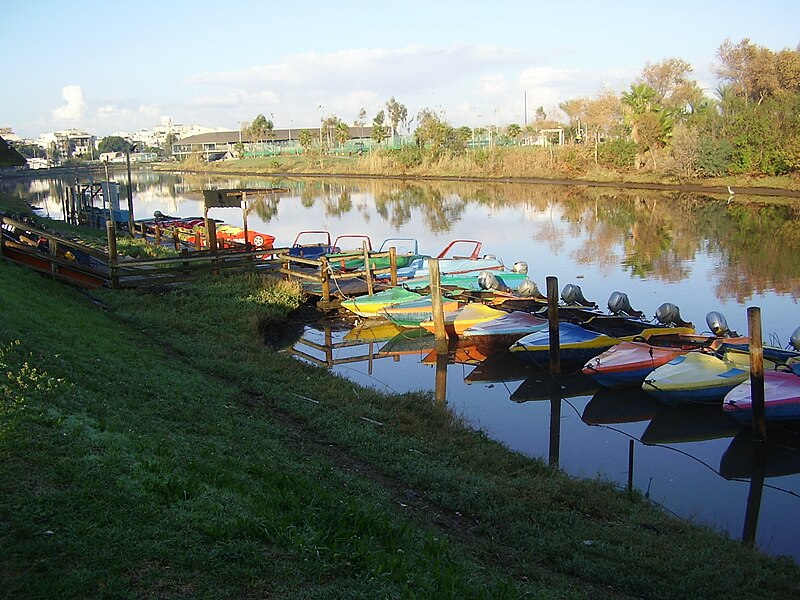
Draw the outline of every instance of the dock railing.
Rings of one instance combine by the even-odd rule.
[[[354,252],[338,253],[334,262],[324,256],[314,259],[290,256],[290,248],[250,248],[244,245],[227,243],[223,248],[217,242],[213,225],[198,231],[188,245],[177,228],[156,228],[149,236],[145,226],[138,233],[151,243],[171,246],[179,253],[174,256],[162,258],[133,259],[119,256],[117,252],[118,231],[111,221],[107,222],[107,250],[101,250],[4,216],[0,220],[4,230],[0,247],[0,258],[13,261],[81,287],[92,288],[106,287],[123,288],[175,283],[190,280],[205,273],[238,272],[274,272],[302,282],[305,292],[321,297],[319,307],[325,310],[336,307],[342,295],[339,285],[349,280],[361,280],[366,283],[368,293],[372,293],[375,277],[387,274],[392,285],[397,283],[396,249],[392,248],[387,252]],[[341,270],[345,260],[364,258],[364,267],[346,271]],[[390,267],[372,270],[373,260],[390,258]]]

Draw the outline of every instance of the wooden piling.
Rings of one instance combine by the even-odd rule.
[[[362,247],[364,259],[365,279],[366,279],[367,289],[369,296],[373,295],[373,284],[369,252],[367,241],[362,241]]]
[[[106,223],[107,238],[109,251],[109,266],[112,289],[119,289],[119,279],[117,273],[117,256],[116,229],[113,219],[108,219]]]
[[[561,375],[560,348],[559,323],[558,306],[558,279],[552,275],[546,278],[548,306],[549,334],[549,344],[550,372],[554,377]]]
[[[430,289],[432,305],[432,317],[434,324],[434,332],[437,349],[437,355],[439,352],[439,346],[444,345],[444,351],[447,351],[446,345],[447,337],[445,329],[442,299],[439,260],[431,258],[428,261],[429,269]]]
[[[398,282],[397,269],[397,265],[396,248],[393,246],[389,248],[390,266],[390,281],[392,287],[396,287]]]
[[[766,436],[765,402],[764,381],[763,350],[760,307],[748,307],[747,312],[748,320],[750,371],[752,414],[752,422],[754,441],[758,444],[764,443]]]
[[[327,305],[331,302],[330,289],[330,271],[327,257],[323,256],[320,259],[320,271],[322,292],[323,302]]]
[[[628,475],[627,488],[629,492],[633,490],[633,483],[634,461],[634,439],[629,440],[628,465]]]

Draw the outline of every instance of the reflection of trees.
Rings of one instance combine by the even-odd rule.
[[[259,197],[251,206],[253,214],[254,213],[262,220],[266,223],[270,222],[274,218],[278,216],[279,208],[280,198],[273,195],[265,197]]]
[[[797,227],[800,207],[779,201],[726,204],[704,195],[622,190],[613,188],[435,180],[362,179],[320,179],[312,178],[280,179],[261,176],[226,177],[186,174],[157,174],[133,171],[133,180],[139,195],[151,194],[173,199],[213,188],[289,188],[289,198],[268,196],[253,211],[265,222],[277,219],[280,200],[299,201],[308,209],[321,205],[326,215],[343,216],[356,210],[368,215],[372,210],[397,230],[414,219],[434,233],[446,232],[476,206],[489,212],[511,209],[528,222],[526,233],[553,253],[562,253],[570,236],[578,244],[570,257],[577,262],[608,273],[618,265],[635,276],[670,281],[686,279],[698,255],[715,257],[719,268],[710,275],[718,298],[744,300],[755,294],[772,290],[798,298],[800,294],[800,231]],[[16,182],[3,188],[25,198],[45,189],[52,199],[61,195],[61,181],[44,185],[38,188],[31,182]]]
[[[734,297],[740,302],[758,293],[772,290],[790,295],[794,298],[800,297],[800,264],[797,259],[800,254],[800,231],[797,227],[800,211],[797,207],[775,205],[765,206],[736,204],[730,208],[727,225],[713,241],[720,248],[721,262],[716,285],[716,295],[721,298]]]

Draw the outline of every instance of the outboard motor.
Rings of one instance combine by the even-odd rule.
[[[483,290],[492,290],[497,291],[506,288],[491,271],[481,271],[478,276],[478,281],[479,287]]]
[[[608,308],[611,313],[615,315],[622,315],[639,318],[645,314],[641,311],[636,311],[631,306],[628,297],[624,292],[614,291],[610,296],[607,303]]]
[[[586,300],[579,285],[571,284],[567,284],[564,288],[561,294],[561,299],[568,305],[578,305],[586,307],[597,308],[597,304]]]
[[[724,316],[720,313],[716,311],[712,311],[707,314],[706,318],[706,322],[710,330],[715,336],[722,337],[734,337],[738,335],[737,333],[730,330]]]
[[[541,298],[545,297],[540,293],[537,284],[528,278],[525,278],[519,285],[517,289],[517,293],[522,297],[529,298]]]
[[[528,266],[527,262],[519,261],[514,263],[512,267],[512,272],[517,273],[528,274]]]
[[[790,343],[795,350],[800,351],[800,326],[795,329],[790,338]]]
[[[656,310],[655,317],[660,324],[667,325],[671,325],[679,327],[692,327],[691,323],[683,321],[680,315],[679,307],[671,303],[664,303]]]

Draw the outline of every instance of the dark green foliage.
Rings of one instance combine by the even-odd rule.
[[[129,152],[132,148],[132,144],[127,140],[119,136],[105,136],[98,144],[98,153],[119,152]]]
[[[636,145],[633,141],[620,138],[602,143],[598,147],[598,162],[603,165],[620,169],[629,169],[634,166],[636,155]]]
[[[699,173],[705,176],[712,177],[720,177],[728,174],[728,170],[733,153],[733,148],[730,142],[726,140],[720,140],[707,137],[700,140],[698,151],[697,168]]]

